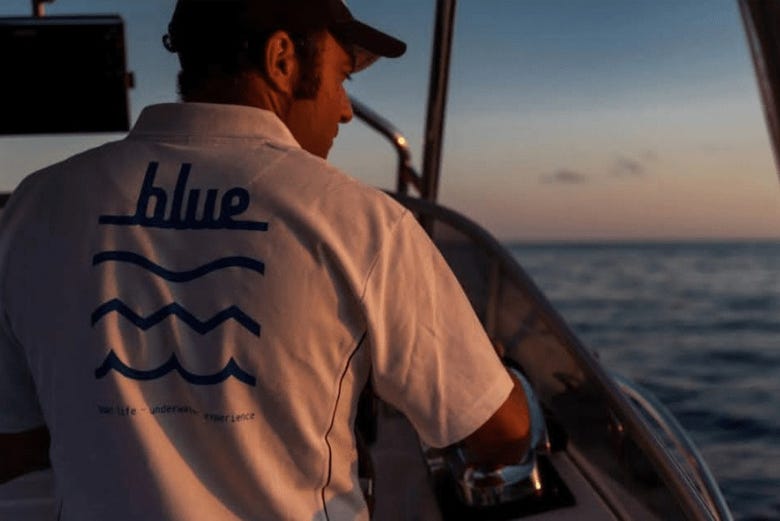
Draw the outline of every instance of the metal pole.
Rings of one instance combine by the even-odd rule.
[[[429,89],[428,108],[425,137],[422,174],[423,180],[422,197],[434,203],[437,197],[444,135],[444,125],[448,87],[450,62],[456,5],[456,0],[437,0],[436,21]]]
[[[760,0],[740,0],[739,4],[755,68],[757,81],[763,104],[766,121],[773,147],[776,169],[780,175],[780,5],[776,2],[772,2]]]

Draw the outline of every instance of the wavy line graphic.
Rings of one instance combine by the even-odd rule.
[[[264,275],[264,262],[246,257],[238,256],[221,258],[201,266],[192,270],[177,272],[167,269],[142,256],[132,252],[122,251],[106,251],[96,254],[93,258],[93,266],[105,262],[123,262],[135,264],[160,277],[172,282],[188,282],[206,275],[214,271],[232,267],[245,268]]]
[[[164,307],[147,317],[142,317],[129,308],[125,303],[118,299],[112,299],[98,307],[92,314],[92,322],[93,326],[108,313],[117,312],[129,320],[137,327],[146,331],[171,315],[175,316],[183,321],[191,328],[201,334],[208,333],[229,319],[233,319],[256,336],[260,336],[260,324],[258,323],[236,306],[232,306],[222,311],[207,321],[201,321],[177,303],[172,303]]]
[[[94,372],[96,379],[102,379],[113,369],[127,378],[142,381],[154,380],[165,376],[169,373],[175,371],[188,382],[194,385],[216,385],[225,381],[231,376],[249,386],[256,387],[256,378],[240,368],[232,357],[227,364],[220,372],[210,375],[196,375],[183,368],[174,353],[165,363],[156,369],[148,370],[135,369],[123,363],[112,349],[102,364]]]

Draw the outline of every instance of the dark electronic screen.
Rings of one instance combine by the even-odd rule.
[[[117,16],[53,16],[40,18],[0,18],[0,134],[80,133],[126,131],[129,125],[127,92],[128,84],[125,55],[123,20]]]

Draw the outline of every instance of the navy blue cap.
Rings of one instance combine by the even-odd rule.
[[[326,29],[355,57],[355,72],[364,69],[381,57],[395,58],[403,55],[407,45],[400,40],[356,19],[343,0],[178,0],[167,34],[164,38],[166,48],[173,52],[199,54],[216,54],[244,49],[253,36],[279,30],[297,34]]]

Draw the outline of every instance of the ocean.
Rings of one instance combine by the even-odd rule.
[[[628,377],[648,388],[671,410],[696,443],[715,476],[737,521],[780,520],[780,242],[690,242],[682,243],[512,244],[510,250],[588,347],[596,351],[607,368]]]

